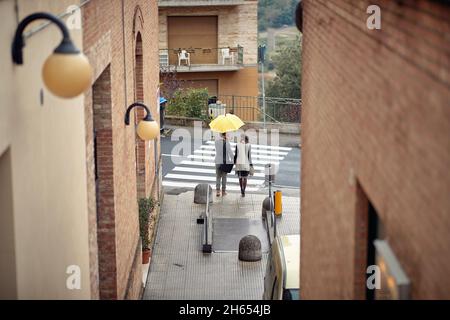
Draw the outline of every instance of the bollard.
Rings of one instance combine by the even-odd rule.
[[[213,203],[212,190],[211,186],[208,184],[199,184],[195,187],[194,196],[194,203],[199,204],[206,204],[207,198],[207,192],[209,192],[209,203]]]
[[[282,214],[282,191],[278,190],[274,192],[274,212],[276,216],[281,216]]]
[[[240,240],[239,245],[239,251],[238,256],[239,260],[243,261],[247,261],[251,262],[260,261],[262,258],[261,242],[258,237],[257,237],[253,235],[247,235]]]
[[[262,210],[261,214],[263,219],[267,218],[266,217],[266,211],[270,211],[271,210],[270,205],[270,198],[268,197],[266,197],[263,202],[262,206]]]

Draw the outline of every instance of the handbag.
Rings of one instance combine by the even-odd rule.
[[[219,169],[223,172],[227,173],[231,173],[231,172],[233,168],[234,164],[227,164],[226,161],[226,143],[224,140],[223,145],[223,163],[220,165]]]

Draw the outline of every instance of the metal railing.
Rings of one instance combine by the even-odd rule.
[[[243,47],[238,45],[237,47],[204,48],[178,48],[160,49],[159,51],[160,67],[165,68],[172,66],[182,67],[187,66],[206,66],[210,65],[221,66],[239,66],[243,65],[244,49]]]
[[[301,99],[282,98],[270,97],[265,97],[265,110],[262,96],[246,96],[224,95],[219,95],[217,100],[226,105],[226,112],[237,114],[245,114],[256,110],[258,114],[255,120],[279,123],[301,123]]]
[[[272,191],[272,188],[275,177],[270,175],[266,171],[265,178],[265,183],[268,187],[269,197],[269,210],[265,210],[265,215],[263,215],[265,225],[269,244],[270,246],[277,235],[277,222],[274,210],[274,195]],[[271,171],[272,164],[266,165],[266,170]]]

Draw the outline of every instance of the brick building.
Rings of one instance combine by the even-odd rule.
[[[302,121],[301,260],[301,299],[358,299],[373,298],[372,293],[366,290],[366,267],[382,259],[379,247],[373,245],[375,239],[381,240],[390,247],[393,258],[409,280],[408,297],[414,299],[450,298],[450,243],[450,42],[448,37],[450,30],[450,6],[445,1],[379,1],[303,0],[303,79],[302,85],[303,107]],[[371,5],[378,5],[381,10],[381,29],[368,30],[366,23],[369,16],[366,9]],[[389,289],[395,288],[398,280],[394,277]]]
[[[159,49],[161,69],[163,73],[176,72],[177,79],[182,81],[185,87],[208,89],[209,96],[217,96],[225,100],[229,95],[254,97],[258,95],[257,37],[257,0],[216,0],[212,1],[170,0],[159,0]],[[249,120],[253,120],[259,115],[256,109],[248,108],[239,111],[242,118]],[[180,60],[182,50],[187,52],[189,60]]]
[[[135,101],[142,101],[150,107],[153,118],[159,122],[158,8],[156,1],[138,0],[95,0],[79,2],[75,8],[73,1],[55,1],[49,0],[25,1],[1,0],[2,39],[12,39],[19,21],[28,15],[40,11],[49,12],[66,21],[81,21],[80,25],[70,29],[72,40],[87,56],[93,68],[92,86],[82,95],[73,99],[59,99],[45,89],[40,73],[45,59],[61,40],[61,32],[53,25],[39,20],[27,29],[23,66],[12,65],[9,40],[1,47],[0,56],[5,65],[1,75],[0,150],[0,298],[39,299],[138,299],[142,292],[142,263],[137,202],[139,198],[152,196],[158,200],[160,191],[160,139],[145,143],[137,137],[134,125],[126,126],[124,120],[126,108]],[[82,288],[73,291],[66,287],[69,266],[79,266]],[[135,109],[132,119],[136,123],[143,117],[144,111]]]
[[[151,109],[152,114],[158,122],[159,106],[157,99],[159,84],[158,77],[159,73],[157,48],[158,34],[157,4],[153,1],[116,1],[98,0],[87,4],[82,10],[84,30],[83,34],[84,50],[94,68],[94,82],[92,88],[85,96],[85,116],[88,169],[89,229],[91,245],[91,273],[92,283],[96,284],[95,277],[99,278],[99,298],[138,298],[142,280],[139,228],[137,199],[150,196],[159,197],[159,141],[144,142],[137,137],[133,126],[126,127],[123,122],[126,107],[136,101],[144,101]],[[140,110],[135,112],[136,120],[142,119],[144,112]],[[96,253],[95,238],[97,238],[98,248]],[[97,265],[100,272],[96,275]],[[98,254],[98,262],[94,259]]]

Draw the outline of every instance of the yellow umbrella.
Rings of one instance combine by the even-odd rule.
[[[244,123],[240,118],[233,114],[227,114],[224,116],[225,115],[220,115],[213,120],[209,125],[212,131],[222,133],[226,132],[235,131],[244,126]]]

